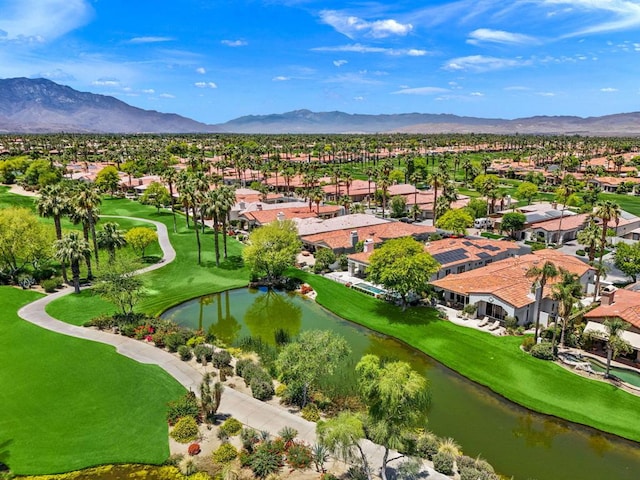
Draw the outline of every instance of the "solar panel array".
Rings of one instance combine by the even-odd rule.
[[[493,245],[484,245],[486,246],[482,247],[483,249],[491,251],[499,251],[500,249],[500,247]]]
[[[477,255],[478,257],[482,259],[491,258],[491,255],[485,252],[479,252]]]
[[[432,256],[436,261],[442,265],[453,263],[463,260],[468,258],[467,252],[463,248],[459,248],[450,251],[438,253]]]

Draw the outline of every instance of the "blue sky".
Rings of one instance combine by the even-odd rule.
[[[178,113],[207,123],[223,122],[242,115],[278,113],[305,108],[316,111],[338,110],[353,113],[448,113],[473,116],[511,118],[539,115],[568,115],[591,116],[640,110],[640,0],[484,0],[436,1],[398,0],[394,2],[289,0],[154,0],[0,0],[0,77],[44,77],[80,90],[111,95],[138,107]]]

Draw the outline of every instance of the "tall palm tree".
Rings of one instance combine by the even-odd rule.
[[[174,187],[178,179],[178,173],[173,167],[168,167],[162,171],[161,176],[162,180],[168,185],[169,192],[171,205],[171,210],[173,218],[173,230],[176,234],[177,230],[175,208]]]
[[[613,220],[617,223],[619,220],[621,213],[620,207],[616,202],[609,200],[602,200],[597,203],[595,208],[594,215],[602,220],[601,244],[599,260],[599,263],[602,264],[606,242],[607,229],[610,221]],[[596,281],[596,290],[594,294],[594,299],[598,293],[600,282],[600,273],[598,270]]]
[[[224,258],[228,258],[227,247],[227,237],[226,232],[229,215],[236,202],[235,190],[229,186],[221,185],[218,189],[220,200],[220,205],[221,209],[219,213],[220,220],[222,224],[222,229],[225,234],[223,237],[224,253]]]
[[[76,211],[76,214],[80,216],[82,222],[87,224],[88,230],[91,236],[96,264],[99,264],[97,239],[95,226],[99,219],[99,206],[101,203],[101,199],[97,190],[93,185],[87,184],[82,184],[79,191],[74,198],[73,207]]]
[[[220,265],[219,234],[219,216],[222,209],[222,198],[217,188],[208,192],[203,196],[201,206],[201,213],[203,217],[210,217],[213,219],[214,247],[215,252],[216,266]]]
[[[606,339],[605,337],[607,356],[607,361],[605,378],[610,378],[610,368],[612,359],[616,357],[621,353],[632,351],[627,341],[622,338],[622,333],[629,327],[628,323],[617,317],[607,319],[603,322],[606,332]]]
[[[40,195],[36,200],[36,209],[39,215],[47,218],[52,217],[54,221],[56,236],[58,241],[62,239],[62,233],[61,220],[62,216],[67,214],[69,210],[69,203],[68,192],[61,183],[46,186],[40,191]],[[61,264],[63,280],[68,283],[66,264],[63,260]]]
[[[558,315],[562,320],[562,328],[560,341],[560,345],[564,346],[566,326],[574,306],[582,295],[582,288],[577,275],[573,274],[565,270],[561,269],[563,280],[552,287],[552,298],[558,302]],[[555,344],[555,328],[554,331],[554,339],[551,343]]]
[[[572,175],[566,175],[563,180],[561,186],[556,190],[556,194],[558,199],[562,204],[561,212],[557,234],[557,243],[562,245],[561,238],[561,230],[564,213],[569,199],[576,191],[577,187],[575,179]]]
[[[115,261],[116,253],[116,249],[120,249],[126,245],[126,241],[121,230],[118,229],[119,225],[114,222],[108,222],[103,225],[103,229],[97,232],[97,238],[98,246],[106,250],[109,254],[109,263],[113,263]]]
[[[535,337],[536,343],[538,338],[541,307],[543,296],[543,291],[545,286],[549,279],[558,276],[559,270],[552,261],[546,261],[540,268],[536,265],[530,267],[526,274],[526,278],[533,278],[534,282],[536,301]]]
[[[80,261],[90,255],[90,250],[89,243],[81,237],[77,232],[73,231],[66,235],[60,240],[56,240],[55,247],[56,255],[60,260],[70,264],[75,293],[80,293]]]
[[[427,182],[434,188],[433,213],[433,221],[435,225],[437,218],[437,208],[438,188],[444,184],[447,180],[447,176],[445,171],[441,168],[436,168],[428,175]]]

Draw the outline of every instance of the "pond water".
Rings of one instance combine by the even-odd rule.
[[[240,289],[207,296],[192,300],[165,312],[162,318],[170,318],[185,326],[212,331],[219,339],[230,345],[249,334],[274,344],[274,330],[285,329],[292,337],[307,329],[330,329],[346,338],[352,350],[352,357],[342,373],[342,377],[349,377],[352,368],[362,355],[372,353],[384,358],[407,361],[429,380],[432,393],[432,405],[428,413],[429,429],[441,436],[455,438],[467,455],[484,457],[502,474],[520,479],[635,479],[640,478],[640,445],[564,421],[533,413],[508,401],[459,375],[425,355],[395,340],[339,318],[312,301],[296,294],[260,290]],[[639,418],[629,420],[640,423]]]

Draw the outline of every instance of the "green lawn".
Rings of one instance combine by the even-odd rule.
[[[520,350],[521,337],[498,337],[472,329],[458,326],[450,322],[438,320],[436,310],[418,307],[403,312],[397,307],[362,294],[319,276],[297,271],[296,275],[313,286],[318,292],[317,302],[344,318],[372,329],[392,336],[427,354],[470,379],[487,387],[509,399],[533,410],[597,428],[636,441],[640,441],[640,429],[636,420],[640,405],[640,397],[629,394],[610,385],[582,378],[553,363],[536,359]]]
[[[216,267],[213,249],[214,242],[211,230],[201,235],[202,251],[202,263],[198,266],[196,239],[192,229],[187,229],[185,219],[181,216],[177,217],[178,232],[173,234],[173,220],[170,212],[165,211],[157,212],[155,208],[146,206],[124,199],[104,199],[101,210],[103,214],[140,217],[162,222],[167,225],[171,241],[177,253],[175,261],[160,269],[143,275],[149,296],[138,305],[137,310],[156,315],[181,302],[195,297],[247,285],[249,280],[249,273],[242,263],[241,256],[241,245],[234,238],[228,237],[228,259],[222,262],[220,267]],[[56,318],[78,325],[82,324],[100,314],[113,311],[111,305],[85,291],[78,297],[74,295],[65,296],[51,303],[46,311]],[[222,252],[222,236],[220,236],[221,254]]]
[[[19,318],[16,313],[20,307],[40,297],[37,293],[4,286],[0,290],[2,305],[0,312],[0,420],[0,462],[8,464],[14,473],[29,474],[63,472],[100,464],[125,462],[162,463],[169,454],[166,419],[166,403],[179,397],[185,389],[159,367],[141,364],[120,355],[110,346],[65,336],[42,329]]]

